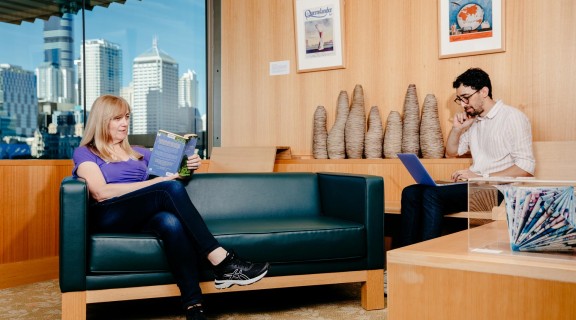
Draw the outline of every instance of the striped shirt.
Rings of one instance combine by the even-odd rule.
[[[468,130],[460,136],[458,154],[462,155],[470,151],[472,156],[473,162],[470,170],[479,175],[502,171],[514,165],[529,173],[533,174],[535,169],[535,160],[533,155],[531,125],[526,115],[516,108],[509,106],[498,100],[485,117],[477,116],[475,121]]]

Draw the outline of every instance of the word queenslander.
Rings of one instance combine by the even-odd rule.
[[[329,15],[332,15],[333,8],[327,6],[326,8],[321,8],[323,7],[317,8],[319,9],[311,10],[309,9],[305,11],[305,16],[307,19],[310,18],[323,18]]]

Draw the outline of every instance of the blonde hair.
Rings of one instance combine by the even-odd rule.
[[[109,130],[109,124],[111,120],[118,116],[124,116],[131,111],[130,107],[126,100],[118,96],[110,95],[103,95],[94,101],[86,125],[84,135],[79,146],[87,146],[97,155],[105,161],[119,161],[119,159],[115,159],[110,143],[112,142],[112,137]],[[131,147],[127,137],[120,143],[120,147],[133,159],[141,159],[143,156]]]

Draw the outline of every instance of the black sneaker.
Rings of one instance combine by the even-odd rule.
[[[218,265],[214,267],[215,283],[215,287],[218,289],[224,289],[234,285],[239,285],[241,286],[253,284],[263,278],[266,274],[269,267],[269,263],[253,263],[239,258],[234,252],[230,251],[225,259]]]
[[[205,317],[204,312],[202,306],[195,306],[186,310],[186,320],[207,320],[206,315]]]

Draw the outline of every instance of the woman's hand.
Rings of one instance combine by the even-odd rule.
[[[173,180],[178,178],[179,176],[179,174],[175,173],[177,174],[175,174],[168,176],[162,176],[156,177],[150,180],[155,184],[156,183]]]
[[[196,170],[200,168],[202,160],[197,154],[191,155],[193,156],[188,157],[187,164],[187,168],[191,170]]]

